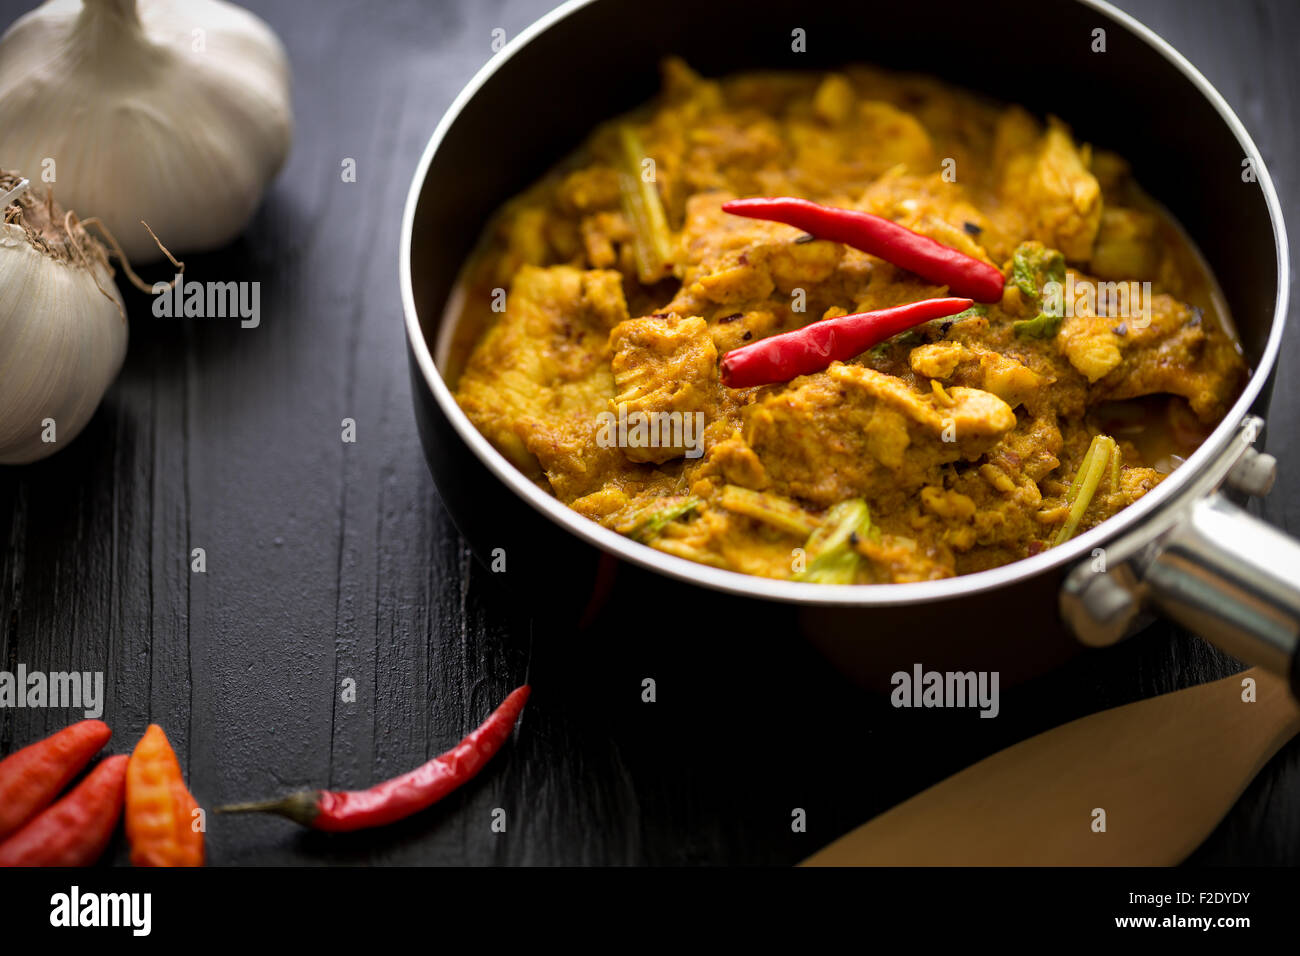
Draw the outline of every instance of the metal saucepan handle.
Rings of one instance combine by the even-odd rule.
[[[1063,616],[1082,642],[1096,646],[1114,643],[1140,627],[1152,610],[1160,613],[1237,658],[1287,677],[1300,697],[1300,543],[1248,513],[1225,495],[1228,488],[1244,494],[1263,495],[1270,489],[1277,462],[1251,447],[1263,423],[1253,416],[1245,420],[1234,442],[1193,486],[1184,499],[1135,532],[1100,550],[1068,575],[1060,595]]]

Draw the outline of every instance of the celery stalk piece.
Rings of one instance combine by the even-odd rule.
[[[634,527],[626,533],[628,537],[643,543],[648,543],[658,536],[665,526],[692,511],[702,503],[699,498],[690,497],[683,500],[673,502],[665,506],[649,509],[638,515]]]
[[[726,510],[751,517],[791,534],[806,536],[815,530],[819,525],[818,519],[790,500],[773,494],[760,492],[734,485],[725,485],[717,502]]]
[[[860,557],[852,545],[853,536],[869,536],[872,532],[869,509],[863,499],[849,499],[833,506],[827,513],[819,527],[810,534],[805,549],[809,563],[804,571],[794,576],[794,580],[828,584],[853,584],[860,566]]]
[[[655,183],[645,181],[640,167],[646,155],[641,139],[631,126],[623,125],[618,130],[625,168],[619,174],[623,210],[634,231],[634,248],[639,280],[649,285],[666,277],[673,256],[673,242],[662,200]]]
[[[854,584],[860,565],[860,558],[856,552],[846,547],[821,555],[810,564],[805,572],[795,576],[795,580],[812,583],[825,584]]]
[[[1058,532],[1052,546],[1058,546],[1073,537],[1101,482],[1107,471],[1108,460],[1118,452],[1114,439],[1104,435],[1097,435],[1091,442],[1067,495],[1066,502],[1071,506],[1066,521]]]
[[[649,542],[649,546],[664,553],[683,558],[698,563],[724,569],[730,569],[728,562],[718,554],[690,545],[679,539],[661,536]]]
[[[850,537],[865,522],[869,523],[869,511],[864,499],[849,499],[835,505],[828,511],[824,520],[809,537],[806,548],[807,552],[814,557],[825,552],[846,546]]]

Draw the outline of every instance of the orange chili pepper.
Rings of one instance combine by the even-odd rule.
[[[178,760],[162,729],[151,723],[131,756],[127,770],[126,811],[126,829],[131,847],[130,859],[135,866],[202,866],[204,857],[204,833],[194,829],[194,812],[199,806],[186,787]]]

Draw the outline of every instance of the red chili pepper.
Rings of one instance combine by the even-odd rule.
[[[883,310],[853,314],[817,321],[799,329],[769,337],[726,353],[721,360],[721,375],[724,385],[733,388],[743,388],[788,381],[798,376],[824,370],[835,360],[846,361],[875,345],[923,322],[956,314],[972,307],[972,300],[965,298],[940,298],[915,302]]]
[[[869,213],[827,206],[797,197],[739,199],[725,202],[721,208],[726,212],[745,217],[778,222],[796,227],[818,238],[840,242],[876,256],[934,283],[946,285],[952,294],[988,303],[999,302],[1003,295],[1004,277],[998,268],[886,219]]]
[[[51,802],[71,780],[109,740],[112,732],[104,722],[97,720],[84,720],[16,752],[0,763],[0,841],[18,830]]]
[[[273,812],[318,830],[340,832],[385,825],[407,817],[435,803],[474,777],[505,743],[530,694],[530,686],[524,685],[513,691],[482,725],[468,735],[454,748],[406,774],[362,791],[336,791],[322,790],[302,791],[274,801],[234,805],[220,808],[218,812]]]
[[[119,755],[106,758],[71,792],[38,815],[17,833],[0,845],[0,867],[31,866],[82,867],[91,865],[102,855],[120,818],[125,798],[125,785],[128,756]]]

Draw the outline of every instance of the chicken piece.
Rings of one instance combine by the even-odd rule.
[[[938,486],[926,486],[921,489],[921,504],[924,511],[942,518],[960,521],[971,521],[976,513],[976,504],[971,497],[954,490],[948,490]]]
[[[914,116],[885,101],[872,100],[832,105],[824,100],[818,109],[819,120],[813,121],[792,120],[788,126],[788,135],[796,153],[791,168],[803,192],[823,196],[830,192],[855,193],[891,168],[900,166],[914,173],[927,173],[936,167],[935,151],[929,135]],[[824,110],[846,108],[844,118],[828,126]]]
[[[586,271],[566,266],[539,268],[521,267],[506,299],[506,311],[484,337],[458,383],[457,399],[467,415],[498,449],[531,477],[548,479],[554,492],[565,501],[596,489],[624,460],[618,449],[601,447],[595,440],[599,413],[606,410],[615,389],[606,351],[609,328],[628,316],[618,272]]]
[[[984,390],[995,395],[1014,408],[1029,401],[1038,394],[1045,380],[1034,371],[1015,359],[985,348],[964,345],[956,342],[938,342],[917,347],[910,352],[909,362],[913,372],[931,378]]]
[[[732,306],[765,300],[773,291],[774,284],[769,271],[764,265],[754,261],[756,257],[747,255],[736,262],[725,264],[713,271],[699,277],[692,291],[697,291],[706,299],[714,303]]]
[[[915,173],[927,172],[935,166],[934,150],[929,134],[915,116],[883,101],[869,100],[858,104],[857,113],[860,141],[851,145],[854,153],[867,153],[874,167],[881,171],[900,165]]]
[[[909,355],[909,364],[915,373],[944,381],[949,380],[959,365],[970,361],[970,349],[958,342],[938,342],[914,348]]]
[[[1111,207],[1103,210],[1098,233],[1091,257],[1089,271],[1103,279],[1154,280],[1158,274],[1161,261],[1157,220],[1153,215],[1129,209]]]
[[[579,227],[586,262],[592,269],[611,269],[619,265],[620,257],[616,247],[630,246],[632,235],[631,229],[621,212],[602,212],[582,218]]]
[[[1005,202],[1019,212],[1024,224],[1021,234],[1028,234],[1059,250],[1071,261],[1086,261],[1090,258],[1101,221],[1102,203],[1100,185],[1088,169],[1086,159],[1076,147],[1066,127],[1053,117],[1042,136],[1031,138],[1029,131],[1038,127],[1022,109],[1014,108],[1004,114],[998,124],[996,154],[1001,170],[1001,194]]]
[[[1121,340],[1114,330],[1117,326],[1117,320],[1106,316],[1099,316],[1084,310],[1076,310],[1075,314],[1064,322],[1058,335],[1058,344],[1073,367],[1087,378],[1090,383],[1098,381],[1120,365],[1123,360],[1121,352]]]
[[[1017,483],[1022,476],[1032,483],[1039,481],[1059,467],[1061,463],[1059,456],[1063,446],[1063,439],[1055,415],[1045,414],[1040,416],[1026,418],[1002,439],[996,447],[989,452],[989,461],[1007,474]]]
[[[787,295],[797,288],[809,289],[827,281],[835,272],[843,259],[845,247],[838,243],[826,241],[798,242],[793,238],[759,246],[755,253],[766,264],[776,290]]]
[[[527,266],[543,266],[551,253],[546,234],[548,219],[547,211],[544,207],[519,205],[513,208],[501,221],[499,228],[505,247],[496,271],[496,282],[502,286],[508,285],[518,270]]]
[[[1097,179],[1102,192],[1104,208],[1122,205],[1131,200],[1134,189],[1131,168],[1128,162],[1117,154],[1106,150],[1094,150],[1090,170]]]
[[[620,187],[617,170],[610,166],[597,165],[577,170],[566,176],[557,191],[557,201],[563,210],[570,213],[585,214],[618,209],[620,200]]]
[[[1241,387],[1246,371],[1238,347],[1217,325],[1204,320],[1202,312],[1163,294],[1149,297],[1149,315],[1120,321],[1109,319],[1112,336],[1119,345],[1122,359],[1103,377],[1094,381],[1088,402],[1134,398],[1150,394],[1165,393],[1183,396],[1199,419],[1207,424],[1222,417]]]
[[[843,123],[850,117],[856,98],[852,83],[842,74],[827,74],[819,85],[812,98],[812,108],[815,115],[826,124],[835,125]]]
[[[774,300],[788,308],[793,290],[802,289],[806,300],[804,320],[824,310],[837,297],[843,297],[856,278],[840,270],[845,261],[844,246],[829,241],[797,242],[803,232],[787,225],[729,215],[720,208],[731,196],[727,193],[713,193],[692,197],[687,206],[687,219],[680,239],[685,270],[680,291],[667,308],[682,313],[711,313],[723,305],[728,312],[754,312]]]
[[[764,243],[777,241],[784,234],[788,242],[800,233],[790,227],[726,214],[720,206],[733,196],[724,193],[695,195],[687,202],[686,217],[680,241],[684,269],[683,291],[729,266],[742,266],[762,275],[757,285],[767,284],[767,292],[771,292],[772,284],[765,265],[750,255],[752,249]]]
[[[1028,162],[1027,157],[1032,157],[1038,147],[1042,134],[1041,124],[1027,111],[1017,105],[1004,110],[997,118],[992,158],[994,167],[1001,171],[1003,179],[1014,164]]]
[[[891,220],[978,259],[992,261],[988,251],[993,248],[1000,257],[1002,240],[990,229],[990,221],[967,197],[962,183],[949,181],[942,172],[925,175],[909,174],[900,166],[892,169],[871,183],[863,192],[853,207]],[[976,236],[967,231],[965,223],[976,228]]]
[[[679,457],[699,458],[702,453],[704,422],[716,413],[714,397],[717,386],[717,353],[708,325],[702,318],[670,315],[631,319],[621,322],[610,334],[611,366],[616,392],[609,402],[609,409],[626,427],[629,440],[621,449],[630,461],[660,463]],[[648,443],[635,441],[642,422]]]
[[[748,446],[740,435],[734,435],[713,445],[709,450],[706,467],[702,472],[716,471],[725,482],[753,489],[764,489],[769,482],[761,460],[752,448]]]
[[[744,410],[744,438],[760,458],[775,491],[825,507],[849,497],[885,495],[935,482],[937,466],[963,458],[974,460],[1016,424],[1016,416],[1003,400],[987,392],[958,386],[947,391],[952,406],[945,406],[935,395],[915,392],[906,382],[862,366],[834,363],[826,372],[797,379],[787,388],[770,394]]]
[[[920,549],[916,539],[903,535],[882,533],[878,541],[868,537],[861,537],[852,545],[856,551],[870,562],[870,579],[879,583],[894,583],[933,580],[951,577],[953,573],[951,555],[941,548]]]

